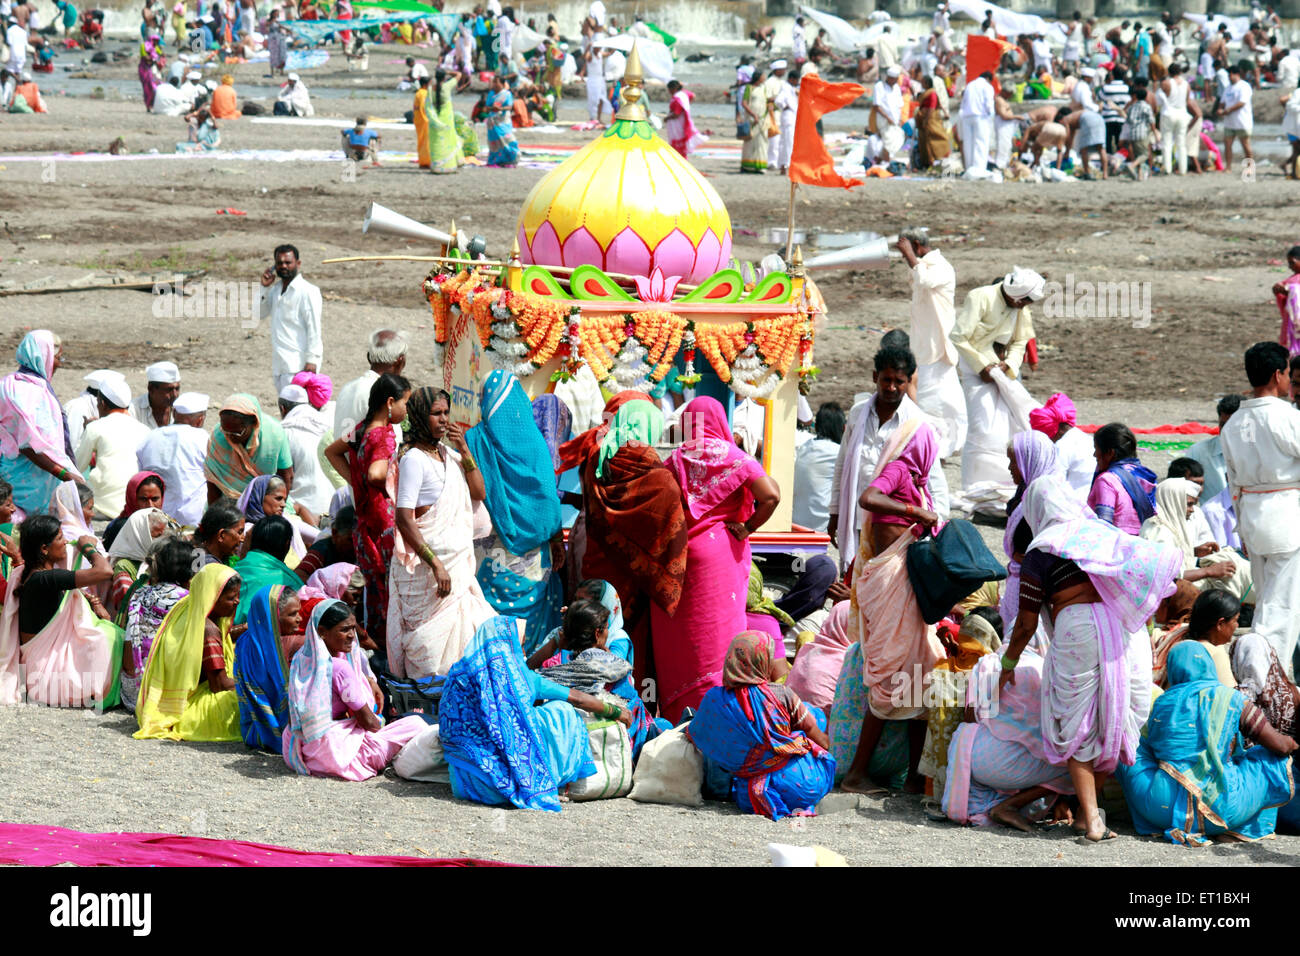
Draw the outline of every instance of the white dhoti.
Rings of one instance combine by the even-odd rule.
[[[783,109],[780,124],[780,157],[779,166],[784,169],[788,169],[792,152],[795,126],[795,112]]]
[[[902,161],[903,157],[901,155],[905,141],[905,137],[901,126],[892,123],[880,118],[877,128],[884,148],[888,153],[891,161]]]
[[[1277,554],[1264,554],[1252,553],[1250,560],[1256,603],[1253,630],[1265,638],[1290,676],[1293,670],[1293,657],[1300,632],[1300,550]]]
[[[961,132],[963,161],[966,168],[982,171],[987,169],[992,128],[991,117],[963,116],[961,120]]]
[[[942,361],[919,366],[917,372],[917,404],[927,414],[945,423],[946,427],[939,451],[940,458],[947,458],[961,451],[966,442],[967,428],[967,409],[966,400],[956,367]]]
[[[784,128],[778,125],[779,127],[777,134],[768,136],[767,161],[769,167],[777,167],[782,153],[784,136],[783,134]]]
[[[959,364],[960,383],[965,397],[968,427],[965,445],[962,451],[962,480],[964,490],[968,492],[977,484],[988,483],[1013,486],[1008,463],[1007,450],[1013,431],[1011,411],[996,384],[983,382],[977,371],[972,371],[963,358]]]
[[[587,104],[590,120],[597,121],[603,113],[613,113],[612,106],[609,100],[606,86],[602,78],[598,80],[588,76],[586,80]]]
[[[998,169],[1006,169],[1011,160],[1017,123],[1013,121],[999,121],[996,125],[996,140],[994,164]]]

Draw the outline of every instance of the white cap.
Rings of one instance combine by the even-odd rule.
[[[186,74],[186,78],[192,80],[199,80],[202,78],[202,74],[198,71],[192,70]]]
[[[173,362],[163,361],[149,365],[145,371],[146,381],[150,383],[177,384],[180,380],[180,374],[178,368]]]
[[[770,65],[770,70],[778,70],[785,69],[789,66],[787,60],[783,59],[779,59],[772,62]]]
[[[99,383],[103,377],[120,374],[108,369],[97,369],[83,376],[83,381],[87,383],[89,387],[98,389]]]
[[[1080,70],[1080,77],[1091,78],[1096,76],[1096,70],[1090,67],[1086,67]]]
[[[902,73],[902,69],[898,66],[892,66],[887,69],[886,74],[887,78],[894,78],[901,77]]]
[[[191,392],[185,392],[178,396],[173,405],[173,410],[177,413],[186,415],[203,413],[207,411],[209,404],[209,396],[203,393]]]
[[[289,73],[287,76],[287,80],[291,82],[295,82],[299,81],[299,76],[295,73]]]
[[[118,373],[111,373],[102,377],[99,382],[98,390],[105,400],[119,408],[125,408],[129,406],[131,401],[131,390],[125,378]]]
[[[303,386],[295,384],[291,384],[284,387],[279,393],[279,400],[286,403],[299,404],[305,403],[309,401],[309,397],[306,390]]]

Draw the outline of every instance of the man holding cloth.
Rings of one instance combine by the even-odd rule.
[[[1253,394],[1223,426],[1220,434],[1229,485],[1236,504],[1239,534],[1250,561],[1257,601],[1253,627],[1270,645],[1290,677],[1293,672],[1293,657],[1300,632],[1300,540],[1294,532],[1300,524],[1300,412],[1289,402],[1288,349],[1272,341],[1254,344],[1245,354],[1245,367]]]
[[[163,361],[152,364],[146,370],[147,392],[134,398],[130,407],[131,416],[152,430],[172,424],[173,404],[179,394],[179,383],[180,379],[178,367],[172,362]]]
[[[1016,379],[1029,341],[1035,336],[1028,305],[1044,298],[1045,279],[1033,270],[1016,267],[1000,283],[974,288],[967,294],[950,338],[959,355],[959,376],[966,400],[968,427],[966,444],[962,456],[962,481],[967,493],[978,483],[1011,484],[1007,453],[1012,424],[1011,414],[994,375]]]
[[[285,244],[274,249],[274,266],[265,270],[260,278],[261,286],[257,310],[258,319],[270,321],[270,334],[273,353],[272,374],[277,395],[301,371],[317,372],[322,361],[322,337],[321,328],[322,298],[319,289],[299,275],[300,261],[296,246]]]

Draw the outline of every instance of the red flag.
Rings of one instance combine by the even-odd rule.
[[[828,187],[842,187],[847,189],[862,184],[861,180],[844,178],[835,172],[833,161],[816,129],[817,120],[825,114],[846,106],[865,93],[863,86],[852,83],[829,83],[814,74],[802,78],[799,90],[799,101],[788,175],[791,182]]]

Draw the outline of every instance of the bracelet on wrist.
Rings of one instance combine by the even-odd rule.
[[[466,455],[462,457],[462,470],[466,473],[477,470],[478,466],[472,457]]]
[[[1018,659],[1009,657],[1008,655],[1003,655],[1001,658],[1001,668],[1005,671],[1014,671],[1018,663]]]

